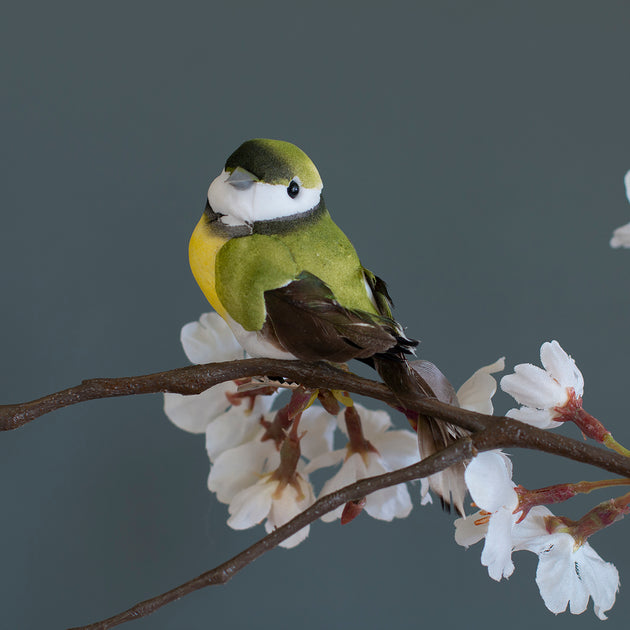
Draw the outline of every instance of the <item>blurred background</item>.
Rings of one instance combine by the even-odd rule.
[[[609,249],[611,231],[630,220],[622,179],[630,164],[630,7],[625,2],[577,2],[477,2],[311,3],[9,2],[0,26],[2,157],[2,227],[0,231],[0,402],[32,400],[90,377],[144,374],[188,364],[179,343],[179,328],[209,309],[187,266],[187,240],[203,209],[207,188],[230,153],[245,139],[261,136],[289,140],[303,148],[320,168],[330,213],[355,244],[364,264],[388,281],[398,318],[421,343],[420,355],[437,363],[457,387],[479,367],[506,355],[509,371],[516,363],[537,362],[540,343],[556,338],[576,360],[586,380],[585,407],[606,423],[621,443],[630,444],[627,405],[630,252]],[[177,585],[226,560],[262,535],[262,527],[239,533],[226,527],[227,510],[205,489],[209,466],[202,438],[177,429],[163,416],[161,395],[90,402],[55,412],[0,438],[1,625],[6,628],[62,628],[96,621]],[[534,582],[536,557],[523,552],[515,555],[517,570],[510,580],[495,584],[480,563],[480,545],[466,551],[453,543],[453,518],[436,507],[419,507],[418,484],[411,489],[418,506],[407,519],[383,524],[364,515],[348,526],[314,524],[309,539],[294,550],[273,550],[225,585],[196,593],[129,627],[171,629],[302,627],[404,628],[482,624],[486,626],[584,628],[599,623],[592,612],[554,617],[544,606]],[[622,586],[606,627],[625,628],[630,614],[628,521],[590,539],[595,550],[619,568]],[[522,451],[514,453],[515,480],[529,487],[607,476],[582,466]],[[555,510],[574,519],[611,495],[603,491]],[[500,393],[495,399],[497,412],[509,409],[509,399]]]

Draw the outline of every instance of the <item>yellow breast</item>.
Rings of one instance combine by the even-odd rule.
[[[215,261],[219,249],[229,240],[212,232],[209,227],[203,214],[191,236],[189,244],[189,261],[192,272],[202,291],[214,309],[225,319],[227,314],[217,295],[215,280]]]

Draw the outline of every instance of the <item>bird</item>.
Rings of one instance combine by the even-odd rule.
[[[322,196],[323,183],[317,168],[305,152],[292,143],[280,140],[257,138],[242,143],[227,159],[221,173],[210,183],[204,211],[191,236],[189,244],[189,260],[193,276],[213,308],[227,323],[244,350],[253,357],[331,362],[340,365],[355,358],[373,367],[396,396],[415,391],[434,399],[434,389],[444,389],[440,372],[426,361],[414,363],[410,359],[418,342],[407,337],[402,326],[392,316],[392,302],[385,282],[363,266],[353,245],[332,219]],[[466,434],[463,429],[429,416],[407,414],[417,432],[421,457],[427,457]],[[465,491],[463,468],[459,466],[429,477],[429,484],[447,508],[451,503],[462,514]]]

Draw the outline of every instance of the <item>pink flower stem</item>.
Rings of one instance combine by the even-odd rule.
[[[590,536],[620,520],[630,511],[630,492],[621,497],[603,502],[591,510],[577,521],[562,517],[546,517],[545,521],[548,533],[560,532],[569,533],[575,540],[578,546],[583,545]]]
[[[569,395],[567,402],[563,406],[554,408],[554,420],[561,422],[572,422],[582,431],[583,435],[592,439],[625,456],[630,457],[630,451],[617,442],[601,422],[583,409],[582,404],[582,397],[578,397],[572,387],[567,390]]]
[[[519,485],[515,489],[519,499],[519,503],[514,513],[521,511],[521,515],[517,522],[521,522],[532,508],[539,505],[548,505],[563,502],[579,494],[585,494],[597,489],[626,485],[630,485],[630,479],[623,478],[595,481],[584,481],[575,483],[559,484],[538,489],[533,490],[529,490]]]

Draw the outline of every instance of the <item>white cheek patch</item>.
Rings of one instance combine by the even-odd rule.
[[[321,188],[301,188],[297,196],[293,199],[288,195],[286,186],[255,182],[245,188],[238,188],[227,182],[229,175],[225,170],[211,183],[208,193],[208,201],[215,212],[226,215],[224,222],[230,225],[234,225],[281,218],[309,211],[319,204],[321,193]]]

